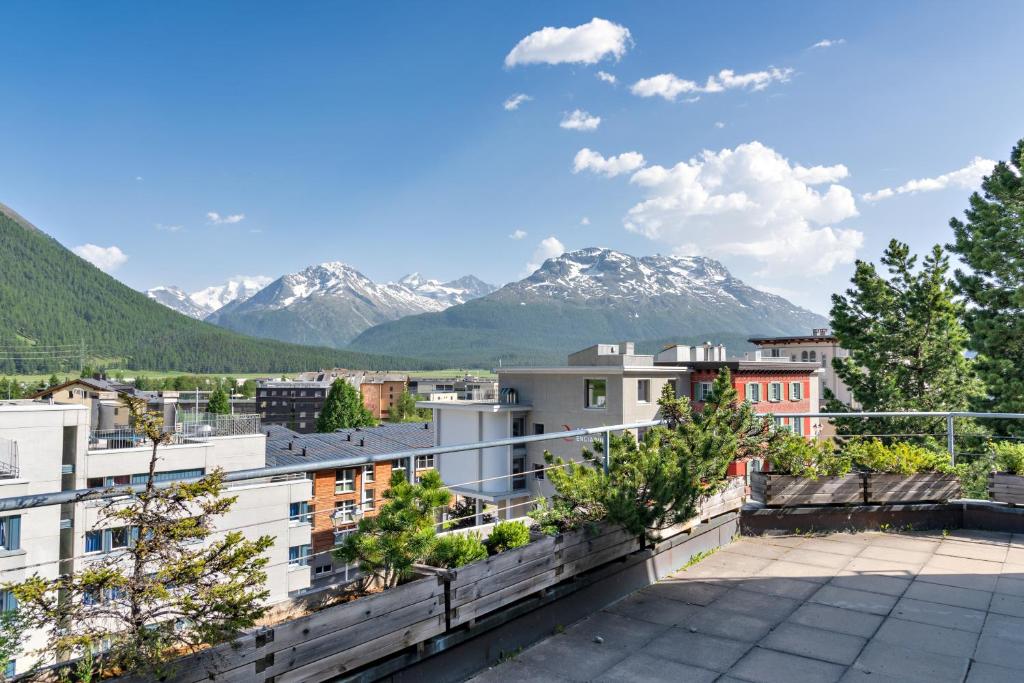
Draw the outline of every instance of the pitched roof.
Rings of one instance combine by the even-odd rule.
[[[344,457],[363,457],[434,446],[433,423],[397,423],[365,428],[345,429],[329,433],[300,434],[282,426],[264,426],[263,430],[267,435],[266,461],[268,466],[308,464]],[[306,455],[302,455],[304,447]]]

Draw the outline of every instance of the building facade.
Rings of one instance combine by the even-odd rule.
[[[824,408],[826,388],[841,402],[852,407],[856,407],[852,394],[846,385],[840,380],[831,363],[832,359],[849,357],[849,352],[840,346],[838,338],[826,328],[813,329],[810,335],[794,335],[782,337],[760,337],[748,339],[758,348],[759,357],[763,359],[787,358],[792,362],[806,362],[819,364],[822,369],[818,408]]]
[[[460,378],[444,378],[410,377],[408,384],[409,392],[415,396],[429,400],[438,400],[439,396],[454,395],[455,400],[472,401],[487,401],[498,400],[499,380],[467,375]]]
[[[280,425],[300,433],[315,432],[316,422],[332,383],[331,381],[259,381],[256,387],[256,406],[262,422],[267,425]]]

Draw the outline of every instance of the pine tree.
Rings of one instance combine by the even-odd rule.
[[[145,400],[125,397],[132,426],[152,444],[148,473],[143,488],[129,497],[114,498],[100,509],[97,527],[123,529],[128,542],[123,551],[98,558],[79,571],[49,580],[35,574],[22,583],[4,586],[15,594],[25,626],[47,631],[47,645],[41,654],[67,657],[88,654],[99,642],[111,645],[93,664],[96,679],[100,671],[137,672],[150,681],[165,677],[173,668],[173,659],[223,641],[254,625],[264,613],[266,552],[275,542],[267,535],[250,542],[238,530],[215,535],[215,521],[229,511],[236,498],[223,496],[223,472],[216,470],[199,481],[174,483],[162,488],[157,486],[156,471],[159,447],[168,443],[172,433],[164,431],[161,413],[146,410]]]
[[[230,401],[226,392],[218,385],[211,393],[208,401],[207,412],[215,414],[229,414],[231,411]]]
[[[415,398],[406,390],[403,391],[390,412],[390,419],[394,422],[401,422],[409,420],[415,420],[418,416]]]
[[[880,259],[888,274],[879,273],[874,264],[858,260],[850,290],[832,297],[831,324],[841,346],[849,351],[849,357],[833,359],[832,363],[839,377],[850,389],[855,401],[864,411],[963,411],[978,394],[980,386],[973,373],[972,364],[965,356],[967,333],[960,321],[965,307],[954,299],[954,292],[946,276],[949,266],[947,257],[937,244],[917,268],[917,257],[910,254],[909,246],[893,239]],[[945,429],[944,421],[909,418],[877,418],[836,421],[840,434],[913,434],[938,433]],[[827,392],[829,411],[843,412],[850,409]]]
[[[316,432],[332,432],[339,429],[368,426],[372,426],[376,424],[372,414],[365,406],[359,391],[343,379],[336,379],[332,385],[316,423]]]
[[[48,387],[52,387],[57,385],[61,383],[59,379],[56,374],[51,374],[51,375],[48,381]]]
[[[956,270],[955,275],[956,287],[968,303],[964,314],[965,324],[970,334],[970,348],[978,353],[976,370],[986,387],[986,394],[976,397],[975,406],[982,410],[1001,412],[1024,412],[1024,263],[1024,160],[1024,138],[1011,151],[1009,163],[1000,161],[982,183],[982,193],[975,192],[970,198],[965,221],[950,219],[955,242],[947,247],[959,256],[970,270]],[[1024,421],[1002,420],[997,428],[1009,432],[1024,433]]]

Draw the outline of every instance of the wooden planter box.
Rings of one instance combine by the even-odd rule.
[[[740,509],[744,502],[746,483],[744,477],[734,477],[729,479],[725,488],[718,492],[701,500],[698,507],[700,521],[706,521],[713,517],[729,512]]]
[[[998,472],[990,472],[988,479],[988,491],[990,500],[1007,503],[1013,505],[1024,505],[1024,476]]]
[[[640,549],[639,539],[623,530],[600,524],[596,529],[583,528],[555,536],[545,536],[528,544],[454,570],[450,586],[450,625],[453,627],[470,622],[483,615],[592,568],[626,555]]]
[[[243,635],[239,639],[179,660],[170,680],[180,683],[198,683],[202,681],[243,681],[283,683],[326,680],[445,632],[445,583],[437,576],[428,576],[380,593],[362,597],[291,621]]]
[[[853,473],[841,476],[825,476],[815,479],[769,472],[752,472],[751,477],[752,496],[770,507],[793,507],[823,505],[840,505],[863,504],[865,500],[864,475],[860,473]]]
[[[908,475],[877,473],[872,472],[866,475],[866,503],[873,504],[943,502],[960,495],[960,482],[956,475],[933,473],[920,473]]]

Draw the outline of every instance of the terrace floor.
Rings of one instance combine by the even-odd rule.
[[[843,681],[864,683],[1024,681],[1024,535],[964,530],[920,533],[839,533],[822,536],[786,536],[744,537],[699,562],[621,600],[472,678],[475,683],[513,681],[628,681],[808,683]]]

